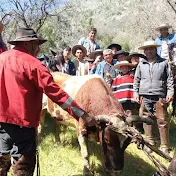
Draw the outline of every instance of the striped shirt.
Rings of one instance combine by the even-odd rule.
[[[123,75],[125,76],[122,76],[118,78],[118,77],[113,80],[112,90],[115,96],[119,101],[120,102],[122,103],[128,101],[134,102],[133,93],[133,86],[134,78],[132,78],[132,77],[128,75]]]

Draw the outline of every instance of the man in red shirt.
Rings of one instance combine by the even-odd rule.
[[[36,159],[35,158],[36,151],[35,130],[39,123],[42,105],[42,96],[44,92],[51,100],[59,105],[76,119],[82,118],[85,124],[89,126],[92,126],[96,124],[95,120],[79,107],[75,101],[70,96],[54,83],[53,78],[44,65],[40,61],[35,58],[40,50],[39,45],[43,44],[46,40],[38,38],[34,30],[25,28],[19,28],[17,31],[15,40],[7,42],[15,46],[14,48],[8,51],[4,52],[0,55],[0,176],[6,176],[11,164],[10,159],[12,156],[13,174],[18,176],[27,175],[32,176],[34,171]]]

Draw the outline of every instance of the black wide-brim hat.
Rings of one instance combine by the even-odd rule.
[[[103,55],[103,50],[99,49],[97,50],[96,50],[92,52],[91,52],[89,56],[90,58],[95,60],[97,55],[100,54],[98,55]]]
[[[128,56],[129,54],[129,52],[122,50],[117,51],[117,54],[114,55],[113,58],[114,59],[118,59],[116,58],[120,55]]]
[[[113,47],[117,49],[117,51],[122,50],[122,49],[121,45],[117,44],[112,44],[108,46],[107,49],[112,49]]]
[[[15,45],[19,42],[27,41],[29,42],[33,42],[37,41],[39,44],[40,45],[47,41],[47,40],[44,39],[37,36],[36,32],[32,29],[28,28],[20,28],[18,29],[17,30],[16,35],[16,39],[11,41],[8,41],[9,44],[14,45]]]
[[[136,52],[133,52],[129,54],[126,59],[130,62],[131,58],[131,57],[136,56],[142,58],[144,58],[145,60],[146,56],[140,53]]]

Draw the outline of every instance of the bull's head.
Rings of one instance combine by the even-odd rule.
[[[121,132],[117,133],[111,130],[110,126],[105,126],[101,132],[101,136],[100,137],[103,148],[105,160],[105,167],[108,171],[109,172],[108,175],[115,173],[115,174],[120,173],[124,166],[124,152],[127,147],[130,143],[132,139],[125,134],[123,134],[124,129],[129,125],[133,124],[134,123],[144,122],[147,123],[151,123],[153,122],[149,119],[150,120],[146,120],[146,118],[142,118],[138,116],[133,116],[129,111],[127,115],[121,114],[122,115],[103,116],[98,116],[99,121],[103,123],[110,123],[112,124],[119,129],[119,131]]]

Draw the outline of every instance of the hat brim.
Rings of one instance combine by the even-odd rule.
[[[35,42],[35,41],[39,42],[39,46],[40,45],[46,42],[48,40],[46,40],[42,38],[23,38],[15,40],[11,41],[8,41],[9,44],[14,45],[15,45],[19,42],[25,42],[23,41],[31,42]]]
[[[72,49],[72,53],[76,58],[75,54],[77,49],[80,48],[83,52],[83,56],[84,58],[87,54],[87,51],[85,47],[81,45],[75,45]]]
[[[114,68],[119,70],[121,66],[128,66],[132,68],[132,67],[136,67],[132,64],[130,63],[119,63],[115,65],[114,64]]]
[[[162,46],[160,45],[154,44],[156,45],[150,45],[142,46],[137,49],[142,50],[144,50],[146,48],[153,47],[157,47],[155,48]]]
[[[116,48],[117,50],[118,51],[122,49],[121,45],[117,44],[112,44],[108,46],[107,49],[109,49]]]
[[[53,56],[56,56],[57,54],[57,52],[50,48],[50,51]]]
[[[92,52],[91,52],[89,56],[90,58],[95,60],[96,58],[95,59],[96,55],[100,54],[103,55],[103,51],[94,51]]]
[[[129,52],[124,52],[116,54],[113,56],[113,59],[119,59],[117,57],[120,55],[128,56],[129,54]]]
[[[169,29],[173,27],[170,25],[166,25],[168,26],[160,26],[155,29],[156,31],[160,31],[160,29],[167,28]]]
[[[142,58],[146,58],[146,56],[142,54],[138,53],[130,53],[132,54],[128,55],[126,59],[128,59],[126,60],[130,62],[131,58],[136,56]]]
[[[83,60],[90,62],[94,62],[95,60],[96,59],[92,59],[88,57],[84,57],[86,58]]]

